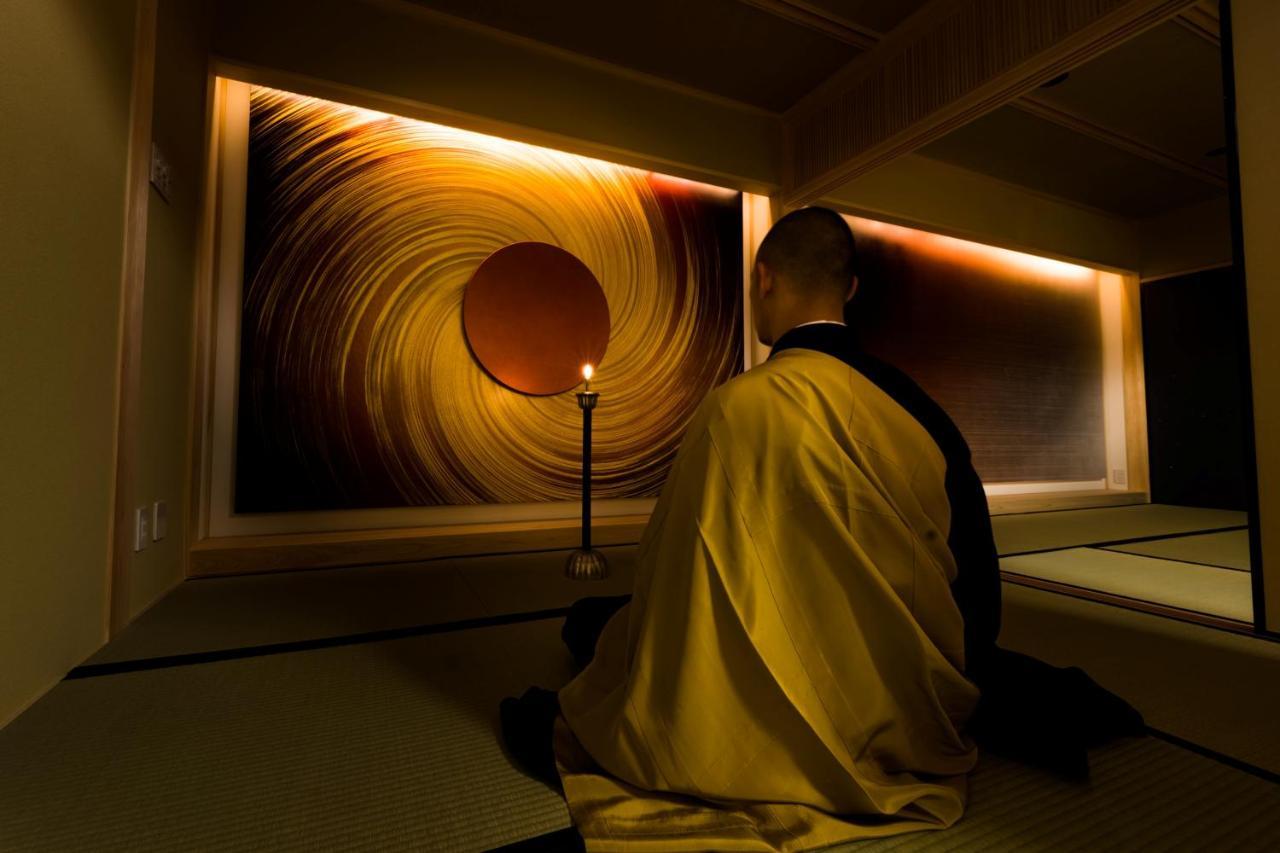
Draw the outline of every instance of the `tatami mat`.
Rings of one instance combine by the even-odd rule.
[[[1095,548],[1079,548],[1002,558],[1000,565],[1003,572],[1021,575],[1243,622],[1251,622],[1253,617],[1251,580],[1248,574],[1233,570],[1173,561]]]
[[[417,638],[64,682],[0,734],[0,846],[8,850],[392,850],[477,851],[565,827],[569,817],[559,796],[513,769],[498,743],[495,709],[500,698],[535,683],[556,688],[570,676],[567,657],[558,640],[559,619]],[[851,850],[1265,849],[1280,831],[1280,786],[1160,741],[1139,738],[1095,752],[1093,782],[1079,786],[986,755],[971,780],[971,808],[954,829],[847,846]]]
[[[1214,566],[1248,572],[1251,566],[1248,530],[1236,530],[1195,536],[1179,537],[1125,545],[1109,546],[1111,550]]]
[[[421,563],[205,579],[183,583],[88,661],[95,664],[328,637],[567,606],[582,595],[613,595],[629,591],[635,564],[635,546],[605,547],[613,573],[609,580],[584,584],[563,579],[562,568],[568,551],[448,559]],[[1037,550],[1243,524],[1242,513],[1149,505],[997,517],[993,521],[1001,552]]]
[[[829,848],[833,851],[999,851],[1271,850],[1280,834],[1280,785],[1252,777],[1185,750],[1150,738],[1125,741],[1093,752],[1091,784],[1076,785],[1011,762],[985,755],[970,779],[970,801],[964,818],[949,830],[914,834]]]
[[[568,551],[461,558],[410,564],[267,574],[186,581],[87,661],[95,664],[313,639],[563,607],[586,595],[611,595],[629,592],[634,574],[635,547],[604,547],[613,574],[604,581],[577,582],[564,579],[563,568]]]
[[[513,770],[499,744],[496,709],[501,698],[536,683],[555,688],[570,678],[568,655],[558,640],[558,619],[399,641],[65,681],[0,733],[0,850],[84,850],[480,850],[568,825],[567,810],[557,794]]]
[[[1008,583],[1003,586],[1004,603],[1001,644],[1060,666],[1079,666],[1108,688],[1125,697],[1144,714],[1149,725],[1280,774],[1280,643]]]
[[[998,551],[1003,556],[1040,551],[1215,530],[1247,525],[1247,515],[1241,512],[1154,504],[1132,506],[995,516],[992,520]]]
[[[560,797],[514,770],[498,744],[496,703],[532,684],[555,688],[571,676],[556,618],[410,638],[65,681],[0,733],[0,850],[291,850],[480,850],[565,827],[569,818]],[[600,584],[572,583],[561,576],[565,552],[444,560],[421,564],[203,580],[184,583],[94,658],[95,664],[295,642],[565,607],[582,595],[625,593],[633,578],[635,547],[606,548],[615,576]],[[1092,784],[1078,787],[986,755],[972,779],[972,806],[954,830],[849,846],[849,850],[1268,849],[1280,834],[1280,787],[1171,744],[1142,738],[1099,751]],[[1132,701],[1154,726],[1244,761],[1280,773],[1280,644],[1005,583],[1003,644],[1061,665],[1078,665]],[[1107,550],[1073,548],[1004,559],[1003,568],[1127,595],[1174,589],[1180,605],[1241,619],[1239,601],[1222,599],[1224,588],[1248,582],[1248,573]],[[1067,543],[1117,541],[1243,524],[1240,514],[1169,507],[1135,507],[996,518],[1002,550],[1038,551]],[[1220,547],[1225,535],[1186,536],[1191,548]]]

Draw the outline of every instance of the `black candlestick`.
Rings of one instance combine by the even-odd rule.
[[[582,545],[569,556],[565,570],[567,577],[578,580],[600,580],[608,576],[607,561],[602,553],[592,548],[591,541],[591,449],[592,413],[598,401],[599,394],[590,390],[577,393],[578,404],[583,413],[582,500]]]

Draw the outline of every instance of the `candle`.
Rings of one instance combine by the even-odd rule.
[[[599,399],[599,394],[590,390],[590,382],[594,374],[594,367],[589,363],[583,365],[582,372],[585,388],[576,395],[578,404],[583,416],[582,439],[582,547],[571,554],[566,565],[566,575],[571,578],[585,580],[602,579],[608,575],[608,567],[604,555],[592,547],[591,538],[591,461],[592,439],[592,413]]]

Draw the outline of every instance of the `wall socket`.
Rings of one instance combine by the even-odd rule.
[[[151,147],[151,159],[149,181],[166,203],[170,201],[172,186],[172,179],[171,166],[160,150],[154,140]]]
[[[151,538],[151,532],[152,511],[150,507],[140,507],[135,510],[135,531],[134,551],[139,552],[145,549]]]
[[[152,506],[152,514],[151,535],[152,541],[159,541],[164,539],[167,534],[167,505],[165,501],[161,500],[156,500]]]

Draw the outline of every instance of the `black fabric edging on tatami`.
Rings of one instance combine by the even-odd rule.
[[[1181,559],[1167,556],[1158,556],[1132,551],[1121,550],[1113,545],[1105,547],[1094,547],[1094,550],[1101,550],[1119,554],[1127,554],[1131,556],[1146,557],[1146,558],[1197,566],[1220,569],[1227,571],[1233,571],[1248,574],[1252,569],[1240,569],[1235,567],[1201,561]]]
[[[571,826],[490,849],[484,853],[577,853],[586,849],[581,835],[575,827]]]
[[[1135,544],[1170,539],[1184,538],[1215,533],[1248,530],[1248,525],[1235,525],[1237,526],[1220,527],[1169,534],[1162,534],[1124,539],[1082,543],[1058,547],[1037,549],[997,554],[1001,558],[1031,555],[1083,548],[1105,549],[1113,546]]]
[[[65,675],[64,680],[87,678],[272,655],[318,650],[352,645],[381,642],[471,629],[506,625],[567,616],[569,607],[506,614],[331,637],[137,659],[125,661],[80,665]]]
[[[1258,766],[1170,733],[1147,726],[1148,734],[1158,739],[1187,750],[1274,784],[1280,784],[1280,773]]]

